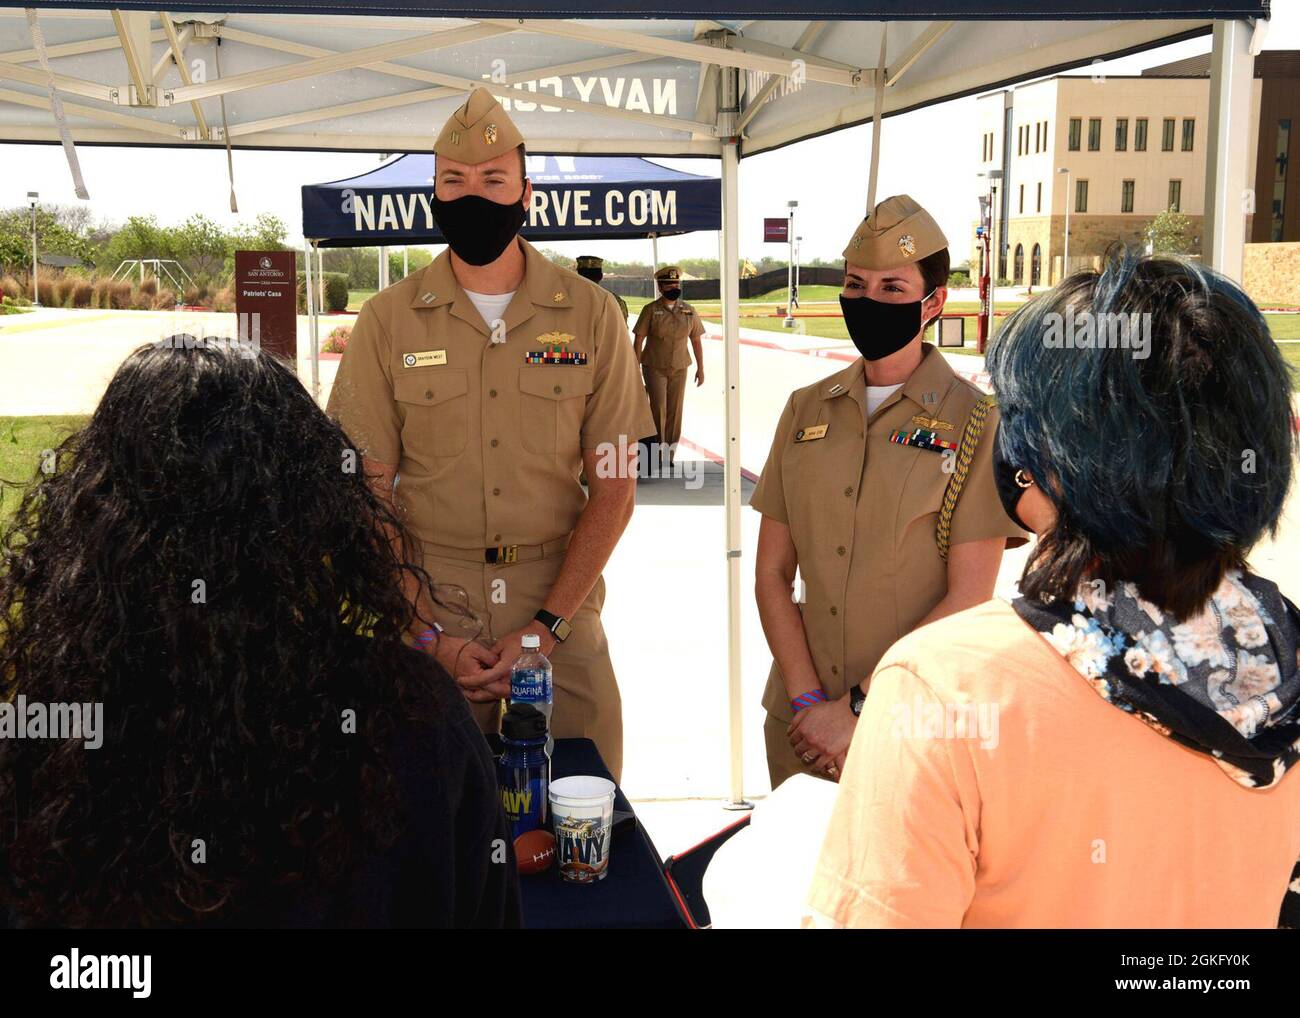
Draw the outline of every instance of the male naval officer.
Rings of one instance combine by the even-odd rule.
[[[469,611],[487,622],[487,634],[462,640],[464,616],[441,603],[421,607],[442,628],[412,634],[455,676],[485,730],[494,726],[524,634],[536,634],[554,667],[554,737],[592,737],[613,776],[620,776],[622,756],[621,702],[600,617],[605,592],[601,572],[634,511],[636,442],[654,427],[625,326],[612,295],[550,262],[517,234],[531,201],[523,137],[487,90],[478,87],[445,124],[434,145],[436,164],[433,210],[449,248],[428,266],[367,300],[357,318],[328,406],[363,455],[367,474],[384,497],[393,497],[422,548],[423,565],[436,583],[463,587]],[[589,492],[578,482],[585,468]]]
[[[603,278],[603,259],[597,256],[585,255],[576,258],[576,270],[579,275],[598,285]],[[626,303],[622,297],[613,291],[609,291],[619,306],[625,325],[628,318],[628,309]]]
[[[671,264],[660,269],[654,274],[660,297],[644,305],[633,329],[635,351],[641,365],[658,438],[660,455],[667,464],[673,461],[680,438],[687,373],[691,363],[688,340],[694,352],[696,385],[701,386],[704,381],[701,338],[704,331],[702,321],[693,307],[682,299],[681,268]]]

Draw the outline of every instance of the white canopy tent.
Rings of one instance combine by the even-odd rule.
[[[823,1],[812,20],[804,6],[784,0],[641,0],[571,0],[554,4],[545,16],[479,0],[389,0],[376,6],[341,0],[229,3],[220,14],[194,3],[172,4],[165,13],[141,4],[32,2],[27,13],[0,0],[0,142],[63,143],[80,190],[75,144],[421,152],[470,87],[481,84],[504,100],[534,153],[710,156],[721,160],[723,227],[720,236],[726,399],[725,493],[732,802],[742,802],[738,235],[738,159],[869,120],[877,132],[859,195],[865,209],[874,203],[880,117],[1212,32],[1213,49],[1204,247],[1209,263],[1239,279],[1244,238],[1250,77],[1267,0],[1149,0],[1138,8],[1122,0],[1051,0],[1007,18],[1008,5],[984,0],[930,2],[919,12],[903,0]]]

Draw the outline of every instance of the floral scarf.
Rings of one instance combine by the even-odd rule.
[[[1018,615],[1047,640],[1107,702],[1131,714],[1161,734],[1210,757],[1232,779],[1248,789],[1273,787],[1300,758],[1300,610],[1282,595],[1275,584],[1254,575],[1228,572],[1203,612],[1180,623],[1143,598],[1131,582],[1109,591],[1101,580],[1084,581],[1074,601],[1043,604],[1018,597],[1012,604]],[[1282,911],[1283,926],[1300,926],[1300,868],[1298,864]]]

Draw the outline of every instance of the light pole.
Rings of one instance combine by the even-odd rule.
[[[795,237],[794,260],[794,284],[791,303],[792,307],[797,306],[798,302],[798,291],[802,236]]]
[[[37,268],[38,264],[37,257],[37,229],[36,212],[39,195],[37,191],[28,191],[27,195],[31,208],[32,254],[32,270],[33,306],[39,307],[38,276]]]
[[[793,328],[795,323],[792,304],[794,283],[794,245],[795,235],[794,224],[795,210],[798,205],[798,201],[787,201],[789,219],[787,231],[787,236],[789,248],[788,257],[788,286],[787,315],[782,325],[787,328]]]
[[[1071,195],[1070,190],[1070,171],[1068,167],[1060,167],[1057,173],[1066,175],[1065,201],[1064,245],[1063,262],[1061,277],[1062,279],[1069,274],[1068,264],[1069,248],[1069,232]]]
[[[979,172],[977,176],[988,180],[988,194],[986,199],[987,219],[985,226],[988,242],[981,281],[981,304],[982,328],[977,328],[977,349],[982,355],[988,338],[992,336],[994,319],[995,289],[999,275],[997,261],[1001,253],[994,228],[997,187],[997,183],[1002,177],[1001,169],[991,169],[985,172]]]

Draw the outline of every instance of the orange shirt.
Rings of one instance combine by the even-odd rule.
[[[1003,601],[991,601],[917,630],[893,645],[876,669],[852,745],[810,893],[809,906],[834,925],[876,927],[1275,927],[1289,878],[1300,854],[1300,778],[1289,774],[1270,790],[1250,790],[1234,782],[1212,760],[1167,738],[1099,697],[1083,677]]]

